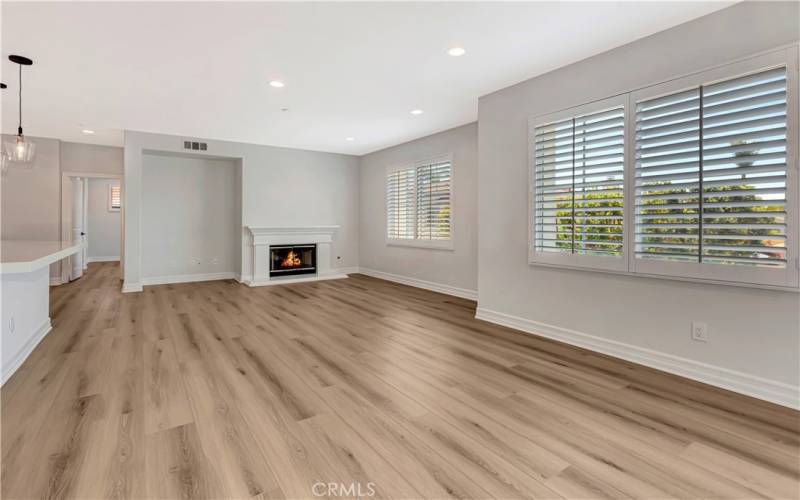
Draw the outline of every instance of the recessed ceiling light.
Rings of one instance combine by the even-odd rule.
[[[448,53],[449,55],[454,57],[458,57],[463,56],[466,52],[465,48],[459,47],[454,47],[450,49],[449,48]]]
[[[274,80],[269,82],[269,85],[276,88],[281,88],[285,86],[285,85],[282,81],[276,80]]]
[[[355,141],[355,137],[346,137],[345,140],[350,142]]]
[[[95,131],[93,130],[87,129],[83,129],[82,131],[84,134],[91,135],[95,133]]]
[[[423,112],[423,110],[419,109],[415,109],[411,111],[410,114],[415,115],[421,115]]]

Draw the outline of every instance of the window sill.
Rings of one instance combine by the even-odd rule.
[[[453,244],[452,239],[448,240],[403,240],[389,239],[385,241],[387,246],[393,246],[414,248],[434,250],[438,250],[453,251]]]
[[[787,292],[800,293],[800,288],[789,286],[773,285],[713,279],[691,277],[685,276],[654,274],[650,273],[624,271],[608,269],[591,268],[529,261],[529,266],[574,271],[592,272],[625,276],[695,283],[711,285],[718,285],[760,289]]]

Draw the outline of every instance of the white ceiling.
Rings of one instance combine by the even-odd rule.
[[[477,120],[477,97],[731,5],[719,2],[421,3],[78,3],[15,3],[2,1],[2,60],[0,78],[9,85],[2,98],[2,128],[5,133],[16,132],[17,67],[6,59],[10,53],[32,57],[35,66],[23,70],[25,134],[120,146],[125,129],[355,154],[359,155]],[[445,52],[454,45],[466,48],[467,55],[455,58]],[[275,78],[286,83],[278,90],[267,84]],[[83,135],[82,128],[95,129],[95,136]],[[424,109],[423,115],[411,116],[411,109]]]

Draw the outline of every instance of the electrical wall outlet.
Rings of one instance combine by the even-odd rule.
[[[706,323],[700,322],[692,322],[691,336],[693,340],[701,342],[708,342],[708,327]]]

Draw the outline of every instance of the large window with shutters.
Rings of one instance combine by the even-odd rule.
[[[531,263],[609,269],[630,274],[705,280],[724,283],[798,288],[798,210],[798,97],[797,48],[784,49],[631,92],[618,97],[547,116],[531,123]],[[617,136],[612,130],[624,128]]]
[[[387,243],[401,245],[448,249],[452,248],[452,163],[450,155],[429,160],[421,161],[409,166],[390,168],[387,173],[386,199],[387,215]]]
[[[626,98],[613,98],[537,118],[531,124],[532,165],[531,174],[532,227],[531,258],[533,262],[605,269],[626,269],[624,220],[625,202],[624,187]]]

